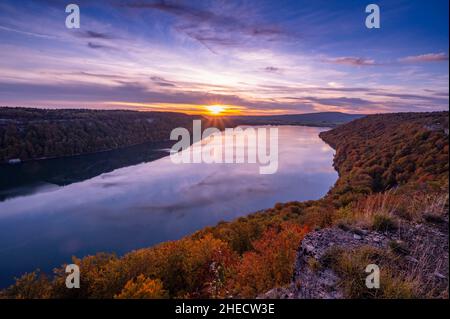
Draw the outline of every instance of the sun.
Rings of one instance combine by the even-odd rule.
[[[211,115],[216,115],[214,116],[221,115],[225,110],[226,112],[226,107],[222,105],[208,105],[210,106],[205,106],[205,107]]]

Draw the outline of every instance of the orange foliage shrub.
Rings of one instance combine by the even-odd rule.
[[[272,288],[278,286],[286,285],[291,281],[298,247],[301,241],[309,229],[295,224],[284,223],[279,231],[272,228],[266,231],[261,238],[253,243],[254,251],[248,252],[244,254],[242,260],[238,266],[236,275],[232,283],[234,291],[238,292],[239,296],[247,298],[251,298]]]
[[[214,238],[210,233],[199,239],[185,238],[181,240],[163,243],[151,248],[138,250],[127,255],[121,259],[122,274],[127,268],[130,276],[134,277],[138,274],[143,274],[147,277],[160,279],[171,297],[208,298],[222,297],[225,293],[224,288],[224,283],[231,273],[231,270],[237,261],[237,255],[229,248],[228,244],[218,239]]]
[[[115,296],[116,299],[161,299],[169,297],[167,293],[163,288],[163,283],[159,280],[154,280],[146,278],[144,275],[139,275],[135,280],[131,280],[127,282],[124,288],[121,293]]]

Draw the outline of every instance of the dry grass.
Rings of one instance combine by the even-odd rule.
[[[388,244],[389,249],[380,249],[369,246],[364,246],[351,250],[340,247],[331,247],[320,260],[320,266],[330,268],[340,277],[340,285],[346,298],[380,298],[384,299],[425,298],[448,298],[448,260],[444,253],[444,248],[432,241],[414,239],[407,244],[401,241],[392,241]],[[367,275],[364,270],[368,264],[377,264],[380,268],[380,281],[381,285],[380,289],[368,289],[365,285],[365,279]],[[315,268],[320,268],[314,264]]]
[[[377,298],[386,299],[401,299],[414,298],[418,296],[417,291],[418,281],[399,272],[395,266],[398,262],[398,257],[392,255],[388,252],[368,246],[364,246],[351,251],[339,249],[331,249],[323,256],[322,261],[333,269],[340,278],[340,286],[343,287],[345,298],[358,299],[362,298],[367,299]],[[380,289],[370,289],[366,287],[365,281],[367,274],[364,269],[370,264],[377,264],[380,268]]]
[[[312,257],[309,257],[307,261],[308,267],[314,272],[316,272],[320,270],[321,269],[321,265],[319,261],[316,259]]]
[[[338,225],[346,224],[350,226],[383,231],[392,231],[398,229],[397,224],[403,221],[414,222],[420,223],[425,221],[435,223],[443,222],[445,215],[448,211],[448,193],[426,193],[418,191],[413,193],[403,194],[392,190],[384,193],[370,195],[358,201],[351,206],[339,209],[336,213],[334,223]]]
[[[352,252],[342,252],[336,255],[334,269],[342,278],[342,284],[349,298],[409,298],[413,297],[428,298],[448,298],[448,260],[445,256],[441,243],[435,243],[440,239],[432,239],[425,235],[424,240],[413,238],[409,240],[407,245],[403,242],[389,242],[389,250],[370,253],[371,248],[362,248]],[[398,236],[413,225],[425,223],[446,226],[445,221],[448,214],[448,194],[440,192],[429,193],[418,191],[406,194],[394,191],[390,191],[380,194],[370,195],[351,206],[341,209],[337,212],[334,224],[345,230],[353,231],[358,228],[371,229],[384,232],[397,231]],[[364,267],[374,259],[383,264],[381,273],[382,287],[379,291],[368,291],[360,278],[365,277]]]
[[[448,298],[448,273],[446,281],[437,277],[436,274],[445,274],[448,269],[448,260],[442,256],[442,252],[438,251],[437,247],[426,242],[418,242],[412,249],[411,255],[415,258],[416,261],[407,263],[405,268],[401,270],[407,278],[418,283],[416,286],[416,294],[424,298]]]

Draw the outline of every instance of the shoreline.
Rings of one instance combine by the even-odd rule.
[[[90,152],[59,156],[47,157],[43,157],[23,160],[19,158],[10,159],[6,161],[0,163],[0,167],[3,166],[16,166],[25,163],[35,162],[41,161],[59,159],[80,157],[81,156],[99,154],[114,151],[125,149],[136,146],[153,143],[155,144],[162,143],[170,142],[177,143],[169,139],[164,140],[156,141],[149,141],[138,143],[102,150]],[[321,126],[317,125],[303,124],[292,124],[288,123],[284,124],[279,124],[269,123],[267,124],[239,124],[231,127],[246,126],[256,126],[254,127],[263,126],[297,126],[312,127],[328,129],[333,129],[343,124],[336,124],[335,126],[325,125]],[[17,159],[20,161],[16,163],[10,163],[8,162]],[[222,131],[224,129],[218,128]]]

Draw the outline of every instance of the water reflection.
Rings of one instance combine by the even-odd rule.
[[[72,157],[47,160],[35,161],[26,162],[18,165],[0,165],[0,201],[10,198],[50,190],[58,186],[67,185],[94,177],[103,173],[112,171],[119,168],[155,160],[165,156],[173,143],[172,141],[166,141],[155,143],[147,143],[110,151]]]
[[[338,177],[332,166],[333,150],[321,141],[317,134],[324,129],[317,128],[284,126],[279,128],[279,165],[277,173],[272,175],[259,175],[259,164],[173,164],[168,156],[154,161],[118,169],[84,181],[50,189],[27,196],[12,198],[0,203],[0,286],[10,283],[13,276],[38,268],[47,270],[64,262],[69,262],[72,255],[82,256],[100,251],[113,251],[120,254],[130,250],[151,245],[163,241],[177,239],[207,225],[213,225],[222,220],[227,220],[272,206],[277,202],[316,199],[324,195]]]

